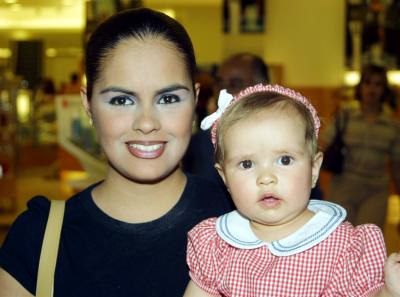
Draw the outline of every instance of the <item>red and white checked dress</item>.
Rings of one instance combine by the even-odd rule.
[[[378,227],[371,224],[354,227],[349,222],[342,222],[347,214],[343,208],[331,202],[311,200],[308,208],[315,213],[314,217],[296,232],[282,240],[266,243],[258,239],[251,230],[248,220],[235,211],[216,218],[207,219],[193,228],[188,235],[188,249],[187,258],[191,278],[197,285],[210,294],[218,296],[261,297],[308,296],[352,296],[357,297],[366,296],[380,289],[384,283],[383,269],[386,258],[386,250],[382,233]]]

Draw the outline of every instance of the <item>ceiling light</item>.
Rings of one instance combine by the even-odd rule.
[[[7,4],[14,4],[18,2],[18,0],[5,0],[3,1]]]
[[[388,81],[390,84],[397,85],[397,86],[400,85],[400,71],[396,70],[389,70],[387,74]]]
[[[72,0],[63,0],[62,3],[62,5],[67,6],[72,6],[73,2],[72,4]]]
[[[0,48],[0,58],[6,58],[4,59],[11,57],[11,50],[8,48]]]
[[[46,50],[46,56],[51,58],[57,56],[57,50],[54,48],[49,48],[47,49]]]
[[[17,12],[21,11],[21,4],[15,3],[16,4],[12,4],[10,7],[10,10],[13,12]]]
[[[360,80],[360,75],[359,71],[346,71],[344,77],[344,82],[346,86],[354,86],[358,84]]]

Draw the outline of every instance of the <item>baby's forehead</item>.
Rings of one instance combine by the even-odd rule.
[[[294,117],[299,118],[303,118],[303,114],[300,111],[294,104],[288,103],[282,101],[274,104],[265,106],[258,109],[252,109],[248,110],[248,116],[249,118],[254,117],[260,118],[265,117],[287,117],[291,118]]]

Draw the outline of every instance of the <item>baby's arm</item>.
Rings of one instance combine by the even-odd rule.
[[[208,293],[203,290],[192,281],[190,281],[185,291],[184,296],[185,297],[213,297],[215,296]]]
[[[375,297],[400,297],[400,253],[392,253],[388,258],[385,264],[385,270],[384,268],[385,276],[385,285],[380,292],[375,295]]]

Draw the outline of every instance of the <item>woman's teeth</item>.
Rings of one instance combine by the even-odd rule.
[[[161,148],[162,146],[162,144],[145,145],[139,144],[130,144],[131,147],[135,149],[147,152],[150,152],[155,151]]]

